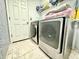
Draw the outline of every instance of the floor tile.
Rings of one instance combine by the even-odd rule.
[[[27,54],[25,54],[25,59],[50,59],[38,48],[36,49],[31,52]]]
[[[39,48],[31,39],[27,40],[24,41],[20,42],[19,42],[12,44],[9,45],[9,50],[8,48],[6,59],[49,59]]]

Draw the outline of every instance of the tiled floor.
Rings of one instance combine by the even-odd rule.
[[[7,54],[6,59],[49,59],[39,48],[31,39],[24,41],[12,44],[10,44]]]
[[[70,55],[69,58],[70,59],[79,59],[79,51],[76,50],[72,50]]]
[[[6,59],[51,59],[47,57],[39,48],[31,39],[28,40],[24,41],[12,44],[10,44],[8,49]],[[69,59],[79,59],[79,53],[73,50],[72,51],[70,55]]]

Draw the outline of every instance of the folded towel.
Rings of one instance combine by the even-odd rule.
[[[65,4],[58,6],[49,11],[48,11],[46,15],[50,15],[48,14],[53,13],[61,12],[67,9],[68,8],[70,8],[70,5],[68,4]]]
[[[44,19],[49,19],[59,17],[67,17],[68,16],[69,17],[72,13],[72,8],[67,8],[66,10],[59,12],[55,13],[51,13],[48,15],[44,16],[43,20]]]

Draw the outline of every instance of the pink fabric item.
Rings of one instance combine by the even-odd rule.
[[[71,9],[73,8],[67,8],[67,9],[61,12],[55,13],[50,13],[50,14],[45,16],[44,19],[49,19],[57,17],[61,17],[70,16],[71,15],[73,10]]]

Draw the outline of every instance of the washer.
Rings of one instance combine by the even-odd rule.
[[[32,23],[31,21],[30,31],[30,35],[33,41],[37,44],[39,44],[39,21],[33,21]]]
[[[64,34],[65,34],[64,31],[66,25],[67,19],[66,17],[57,17],[59,18],[55,18],[46,20],[39,21],[39,48],[50,57],[53,59],[63,59],[63,52],[64,48],[63,48]]]

